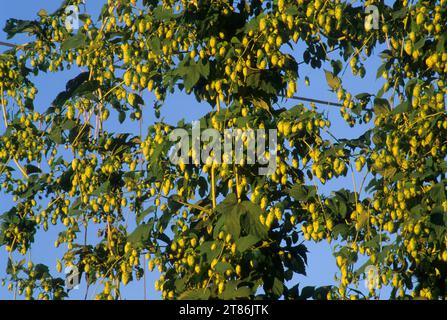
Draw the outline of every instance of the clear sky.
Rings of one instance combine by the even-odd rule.
[[[333,248],[324,242],[318,244],[306,243],[309,250],[307,276],[298,276],[292,281],[299,282],[301,288],[307,285],[313,285],[320,286],[334,283],[334,275],[337,271],[334,257],[332,256]],[[191,121],[200,117],[211,110],[208,105],[198,103],[193,96],[189,96],[184,93],[178,93],[169,97],[161,110],[161,114],[165,121],[173,124],[182,119]],[[47,0],[43,1],[27,0],[0,0],[0,26],[2,30],[8,18],[27,19],[34,19],[38,11],[43,8],[50,13],[60,6],[62,0]],[[39,91],[35,102],[36,110],[41,111],[45,110],[58,93],[65,89],[65,83],[80,72],[77,67],[70,70],[55,74],[41,74],[34,80]],[[332,101],[336,101],[335,95],[329,91],[322,70],[313,70],[305,65],[300,65],[300,79],[298,83],[298,95],[307,97]],[[52,273],[56,275],[55,264],[57,259],[61,259],[64,249],[54,249],[54,242],[59,231],[50,226],[50,232],[37,232],[36,241],[31,252],[33,262],[47,264],[51,269]],[[375,78],[377,67],[379,62],[378,58],[370,58],[367,65],[367,76],[362,79],[352,77],[348,67],[343,79],[344,85],[354,93],[369,92],[377,92],[380,82]],[[344,122],[336,108],[319,106],[321,110],[327,111],[332,124],[332,133],[339,138],[350,138],[359,136],[365,129],[360,127],[352,129]],[[143,281],[138,283],[133,282],[124,288],[122,292],[123,298],[130,299],[143,299]],[[349,174],[347,178],[332,180],[320,188],[326,193],[343,188],[352,189],[352,179]],[[143,97],[146,104],[143,120],[143,135],[147,126],[154,122],[155,116],[151,109],[153,104],[153,97],[147,94]],[[121,126],[117,121],[112,120],[106,129],[111,130],[132,132],[136,134],[139,130],[136,123],[126,122]],[[153,283],[158,276],[155,272],[151,274],[147,269],[147,298],[152,299],[160,299],[160,294],[153,288]],[[86,0],[86,10],[96,19],[104,0]],[[0,192],[0,215],[14,206],[12,199]],[[7,256],[5,248],[0,247],[0,279],[5,275]],[[83,298],[85,293],[85,283],[82,282],[79,290],[75,290],[70,293],[70,298],[76,299]],[[0,41],[7,41],[19,44],[28,41],[21,36],[8,41],[4,32],[0,29]],[[12,297],[5,287],[0,287],[0,299],[8,299]],[[293,53],[297,61],[301,61],[303,50],[299,45]],[[311,85],[307,88],[304,83],[304,76],[309,76]],[[296,101],[284,102],[280,105],[289,106],[295,105]],[[94,296],[92,287],[89,292],[89,298]],[[4,132],[4,126],[0,123],[0,132]],[[356,174],[355,179],[359,180],[363,177]],[[0,46],[0,53],[7,49]],[[375,56],[380,52],[376,51]]]

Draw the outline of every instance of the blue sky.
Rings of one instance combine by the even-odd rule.
[[[307,244],[309,252],[307,276],[298,276],[294,281],[301,282],[300,287],[311,285],[321,286],[334,283],[334,275],[337,271],[332,253],[332,248],[325,241],[318,244],[310,242]],[[189,96],[183,93],[178,93],[169,97],[161,110],[161,114],[165,121],[173,124],[182,119],[193,121],[211,110],[208,105],[198,103],[193,96]],[[43,8],[50,12],[58,8],[61,2],[60,0],[37,1],[33,0],[18,0],[12,1],[0,0],[0,26],[2,30],[7,19],[11,17],[21,19],[34,19],[38,11]],[[38,111],[43,111],[60,91],[64,90],[66,82],[80,72],[77,67],[70,70],[55,74],[40,74],[35,80],[39,92],[36,98],[35,106]],[[298,95],[307,97],[332,101],[336,101],[335,95],[329,91],[322,70],[313,70],[304,65],[300,65],[300,79],[298,83]],[[61,259],[64,249],[54,249],[54,242],[57,237],[57,230],[50,228],[50,233],[38,232],[35,244],[31,252],[31,257],[35,263],[44,263],[50,266],[51,270],[55,273],[56,259]],[[376,92],[379,84],[375,77],[377,67],[379,62],[378,58],[370,58],[367,64],[367,76],[363,79],[351,77],[349,67],[344,78],[344,85],[354,93],[369,92]],[[336,107],[318,107],[328,112],[332,125],[332,133],[339,138],[350,138],[359,136],[365,129],[360,127],[350,128],[340,116]],[[343,188],[352,188],[352,179],[350,175],[345,178],[333,180],[320,188],[326,193]],[[143,299],[143,284],[141,280],[138,284],[133,282],[123,289],[123,297],[127,299]],[[155,116],[151,109],[154,98],[147,93],[144,97],[146,104],[143,121],[143,129],[155,121]],[[160,294],[154,290],[153,284],[158,275],[147,271],[147,298],[152,299],[160,299]],[[138,127],[136,123],[126,122],[121,128],[118,122],[112,120],[106,129],[119,128],[114,131],[120,130],[138,133]],[[96,18],[104,0],[86,0],[87,12]],[[12,199],[0,192],[0,214],[14,206]],[[7,257],[6,250],[2,247],[0,251],[0,278],[4,275]],[[80,289],[70,292],[70,298],[76,299],[83,298],[85,293],[85,284],[81,283]],[[16,44],[26,42],[26,38],[18,37],[11,40],[7,40],[4,32],[0,30],[0,41],[8,41]],[[12,297],[4,287],[0,287],[0,299],[8,299]],[[299,45],[293,53],[299,62],[302,56],[302,51]],[[307,88],[304,83],[304,76],[309,76],[311,85]],[[297,101],[279,103],[291,107]],[[4,131],[4,126],[0,123],[0,132]],[[355,179],[359,180],[363,177],[357,174]],[[4,51],[5,47],[0,47],[0,52]],[[93,297],[91,288],[89,298]]]

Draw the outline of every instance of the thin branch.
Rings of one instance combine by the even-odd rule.
[[[22,44],[20,45],[16,45],[14,44],[1,41],[0,42],[0,46],[4,46],[12,48],[20,49],[24,49],[28,44],[29,46],[29,43]]]
[[[0,45],[9,47],[14,48],[16,47],[16,45],[9,43],[0,41]]]
[[[316,99],[303,97],[299,96],[294,96],[290,98],[289,99],[305,101],[310,102],[327,105],[329,106],[342,107],[343,105],[339,103],[331,102],[323,100]]]
[[[197,210],[202,211],[211,215],[212,211],[208,209],[198,205],[192,204],[187,203],[182,201],[178,199],[174,199],[174,197],[172,200],[184,206],[190,207]],[[163,197],[166,198],[167,200],[167,197]]]

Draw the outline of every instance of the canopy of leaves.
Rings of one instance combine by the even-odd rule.
[[[0,54],[0,101],[5,128],[0,135],[0,180],[2,191],[14,197],[11,209],[0,216],[0,246],[10,252],[10,257],[27,256],[38,233],[62,229],[54,245],[67,245],[61,260],[66,265],[76,265],[89,284],[104,283],[98,299],[120,299],[120,286],[141,279],[145,268],[158,268],[161,274],[155,285],[165,299],[238,299],[242,298],[289,299],[339,299],[376,297],[376,286],[364,294],[357,288],[370,264],[379,270],[378,284],[392,287],[391,298],[447,298],[447,209],[446,190],[447,116],[445,106],[447,63],[446,41],[447,1],[364,1],[377,7],[380,19],[377,31],[365,24],[364,6],[341,0],[189,1],[122,0],[106,2],[98,19],[83,12],[79,30],[66,29],[66,6],[80,4],[81,0],[68,0],[52,15],[41,9],[35,20],[9,19],[4,28],[9,38],[25,33],[31,41]],[[188,123],[168,124],[160,119],[137,136],[126,131],[127,124],[137,125],[144,112],[153,112],[159,118],[167,96],[182,91],[209,105],[209,112],[199,119],[202,129],[276,129],[278,148],[265,150],[276,155],[276,171],[270,175],[258,175],[260,165],[241,162],[218,165],[210,157],[201,162],[171,163],[170,156],[175,143],[167,137],[175,129],[194,130]],[[288,109],[281,107],[284,100],[295,97],[301,64],[307,64],[327,80],[327,89],[337,94],[340,116],[352,127],[370,123],[365,133],[354,139],[336,138],[326,114],[314,104],[300,104]],[[45,265],[9,258],[6,272],[1,274],[9,289],[27,298],[62,299],[69,295],[61,280]],[[306,275],[307,256],[306,241],[337,241],[335,257],[339,270],[337,286],[299,288],[296,275]],[[34,101],[38,90],[32,80],[46,72],[58,72],[70,68],[80,68],[79,75],[72,79],[44,111],[34,107]],[[383,63],[372,74],[383,80],[380,91],[352,95],[342,82],[347,66],[357,78],[366,76],[365,64],[375,54]],[[352,173],[354,169],[366,176],[351,189],[334,189],[330,195],[323,194],[318,186]],[[116,132],[107,132],[105,123],[116,117],[123,126]],[[143,90],[148,90],[156,99],[152,105],[142,97]],[[85,237],[90,227],[98,232],[95,241]],[[148,266],[142,266],[142,255],[146,255]],[[61,273],[62,263],[57,261],[57,271]],[[359,269],[358,262],[367,260]]]

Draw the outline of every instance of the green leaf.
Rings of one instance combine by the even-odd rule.
[[[242,253],[253,246],[260,241],[260,238],[251,234],[250,235],[239,238],[236,243],[237,245],[237,250]]]
[[[144,218],[149,214],[156,211],[157,209],[157,207],[155,206],[149,206],[148,208],[143,211],[138,213],[136,217],[136,222],[138,226]]]
[[[300,299],[306,300],[312,297],[315,291],[315,286],[306,286],[301,290]]]
[[[367,211],[365,209],[358,217],[358,221],[355,227],[357,231],[361,230],[365,224],[366,224],[369,219],[369,215]]]
[[[149,238],[152,226],[149,224],[140,224],[128,237],[128,242],[129,242],[135,245],[140,245],[141,243]]]
[[[184,292],[177,298],[180,300],[208,300],[210,296],[210,290],[207,288],[204,289],[200,288],[198,289],[192,289]]]
[[[82,72],[75,77],[69,80],[66,84],[66,91],[71,93],[83,83],[89,80],[89,72]]]
[[[423,37],[421,39],[414,44],[413,49],[415,51],[420,49],[425,45],[426,39],[427,38]]]
[[[214,230],[214,234],[216,237],[219,231],[223,229],[231,234],[235,239],[239,238],[240,233],[241,229],[241,225],[240,220],[241,220],[241,216],[246,210],[242,205],[237,202],[236,194],[232,193],[227,196],[227,198],[218,205],[215,210],[221,214],[219,219]]]
[[[62,144],[64,141],[61,128],[58,126],[53,126],[49,134],[49,138],[57,144]]]
[[[209,61],[207,61],[204,63],[201,59],[197,64],[199,72],[205,79],[207,79],[210,73],[210,65]]]
[[[230,210],[236,205],[237,205],[237,198],[235,193],[230,193],[221,203],[217,205],[215,210],[220,213],[224,214],[224,213],[229,211]]]
[[[430,216],[430,221],[433,225],[442,226],[447,226],[447,215],[444,211],[441,205],[433,209]]]
[[[139,108],[140,105],[144,105],[144,101],[142,97],[138,94],[133,93],[135,98],[133,102],[132,106],[136,108]]]
[[[260,206],[249,201],[243,201],[242,205],[246,211],[246,213],[243,218],[244,228],[250,234],[260,239],[266,239],[268,236],[268,229],[260,221],[260,216],[263,211]]]
[[[25,171],[26,171],[28,175],[36,173],[40,173],[41,171],[41,169],[33,165],[29,164],[25,166]]]
[[[174,281],[174,285],[177,291],[182,292],[180,291],[184,291],[186,283],[187,278],[179,278],[181,279],[177,279]]]
[[[335,225],[332,231],[334,238],[336,238],[340,235],[343,237],[341,238],[346,238],[349,232],[349,226],[348,226],[345,224],[340,223],[340,224]]]
[[[110,190],[110,181],[108,180],[103,183],[91,193],[93,194],[91,195],[95,196],[99,196],[106,193]]]
[[[433,200],[437,203],[442,203],[446,198],[445,191],[445,187],[444,183],[440,182],[442,183],[438,183],[433,186],[430,191],[430,194]]]
[[[400,103],[397,107],[392,110],[392,113],[395,114],[404,113],[409,111],[410,109],[410,103],[407,101],[403,101],[405,102]]]
[[[329,201],[329,207],[333,212],[335,215],[339,215],[340,217],[344,219],[346,217],[347,211],[347,206],[345,200],[340,196],[338,195]]]
[[[445,51],[446,34],[442,34],[438,39],[437,41],[436,50],[439,53],[444,53]]]
[[[333,75],[337,76],[340,72],[342,70],[343,66],[342,62],[339,60],[332,60],[331,62],[331,66],[332,66],[334,71],[333,74]]]
[[[66,102],[68,99],[72,98],[72,97],[74,93],[84,82],[88,81],[89,76],[89,72],[82,72],[74,78],[68,81],[66,85],[66,90],[62,92],[59,93],[52,103],[53,106],[48,109],[47,112],[48,113],[54,112],[54,106],[59,108],[63,106]],[[79,95],[82,94],[83,90],[85,90],[89,87],[83,89],[78,92]],[[95,79],[94,83],[99,83]]]
[[[88,80],[90,81],[86,81],[81,84],[73,91],[72,96],[74,97],[78,97],[83,96],[89,93],[92,93],[97,90],[100,86],[100,85],[99,81],[95,80]]]
[[[231,42],[231,44],[235,44],[238,45],[236,44],[241,44],[240,40],[236,37],[232,37]]]
[[[322,300],[326,299],[327,295],[327,293],[331,290],[332,286],[322,286],[324,287],[320,287],[316,288],[312,297],[315,300]]]
[[[340,88],[341,84],[341,79],[328,70],[324,70],[325,72],[326,79],[327,83],[331,89],[335,91],[336,90]]]
[[[227,282],[223,293],[219,295],[219,299],[228,300],[230,300],[240,298],[246,298],[253,294],[253,290],[249,287],[245,285],[237,287],[241,284],[240,281],[231,280]]]
[[[170,19],[174,17],[175,15],[172,10],[164,8],[163,6],[157,6],[153,11],[153,15],[152,15],[154,19],[162,21]]]
[[[23,33],[27,32],[30,33],[34,32],[38,30],[37,23],[33,21],[26,20],[12,19],[8,19],[3,30],[7,35],[7,39],[10,39],[19,33]]]
[[[298,184],[297,184],[293,186],[288,190],[289,195],[298,201],[306,201],[310,199],[316,195],[316,188],[313,186],[305,186]]]
[[[372,95],[368,93],[359,93],[361,94],[357,94],[355,97],[356,99],[361,100],[365,100],[369,99]]]
[[[162,52],[161,47],[161,43],[159,38],[157,37],[153,37],[149,40],[149,44],[152,51],[156,54],[161,54]]]
[[[227,270],[231,270],[233,269],[230,263],[226,262],[218,262],[215,267],[216,271],[222,274],[224,274]]]
[[[224,228],[227,232],[231,234],[233,238],[239,238],[241,229],[240,219],[241,215],[241,208],[238,204],[232,208],[233,209],[223,216],[224,220]]]
[[[41,17],[43,17],[48,16],[48,12],[44,9],[42,9],[38,11],[37,15]]]
[[[68,213],[71,216],[78,216],[84,213],[82,212],[84,211],[77,209],[70,209]]]
[[[219,244],[216,250],[211,250],[211,246],[216,242],[212,241],[206,241],[197,247],[197,252],[202,253],[200,254],[205,254],[208,260],[210,261],[217,257],[218,256],[220,251],[219,250]]]
[[[62,123],[60,127],[63,130],[69,130],[73,129],[77,125],[76,121],[68,119],[65,119]]]
[[[270,107],[267,103],[267,102],[261,99],[254,99],[252,102],[254,107],[262,109],[267,111],[270,112]]]
[[[389,179],[390,179],[395,176],[397,172],[397,168],[395,167],[387,167],[382,173],[383,177]]]
[[[35,275],[37,279],[42,279],[44,277],[49,275],[49,270],[48,266],[47,266],[43,264],[37,264],[34,269],[35,269]]]
[[[294,272],[300,274],[306,275],[306,267],[303,259],[298,255],[297,256],[293,256],[289,259],[288,257],[286,260],[286,261],[285,265],[289,268]]]
[[[61,50],[64,51],[75,49],[79,48],[85,45],[86,41],[86,37],[84,34],[80,33],[77,34],[71,37],[64,41],[61,45]]]
[[[200,72],[199,68],[196,64],[190,65],[192,66],[187,67],[187,70],[184,75],[184,82],[185,90],[188,91],[192,90],[192,88],[196,85],[200,78]]]
[[[271,290],[274,295],[278,297],[279,297],[283,294],[284,288],[283,280],[282,282],[279,278],[275,277],[273,280],[273,284]]]
[[[118,119],[121,124],[125,121],[126,117],[126,113],[123,111],[119,111],[119,114]]]
[[[374,111],[377,116],[385,116],[390,110],[390,106],[388,100],[381,98],[376,98],[374,101]]]

